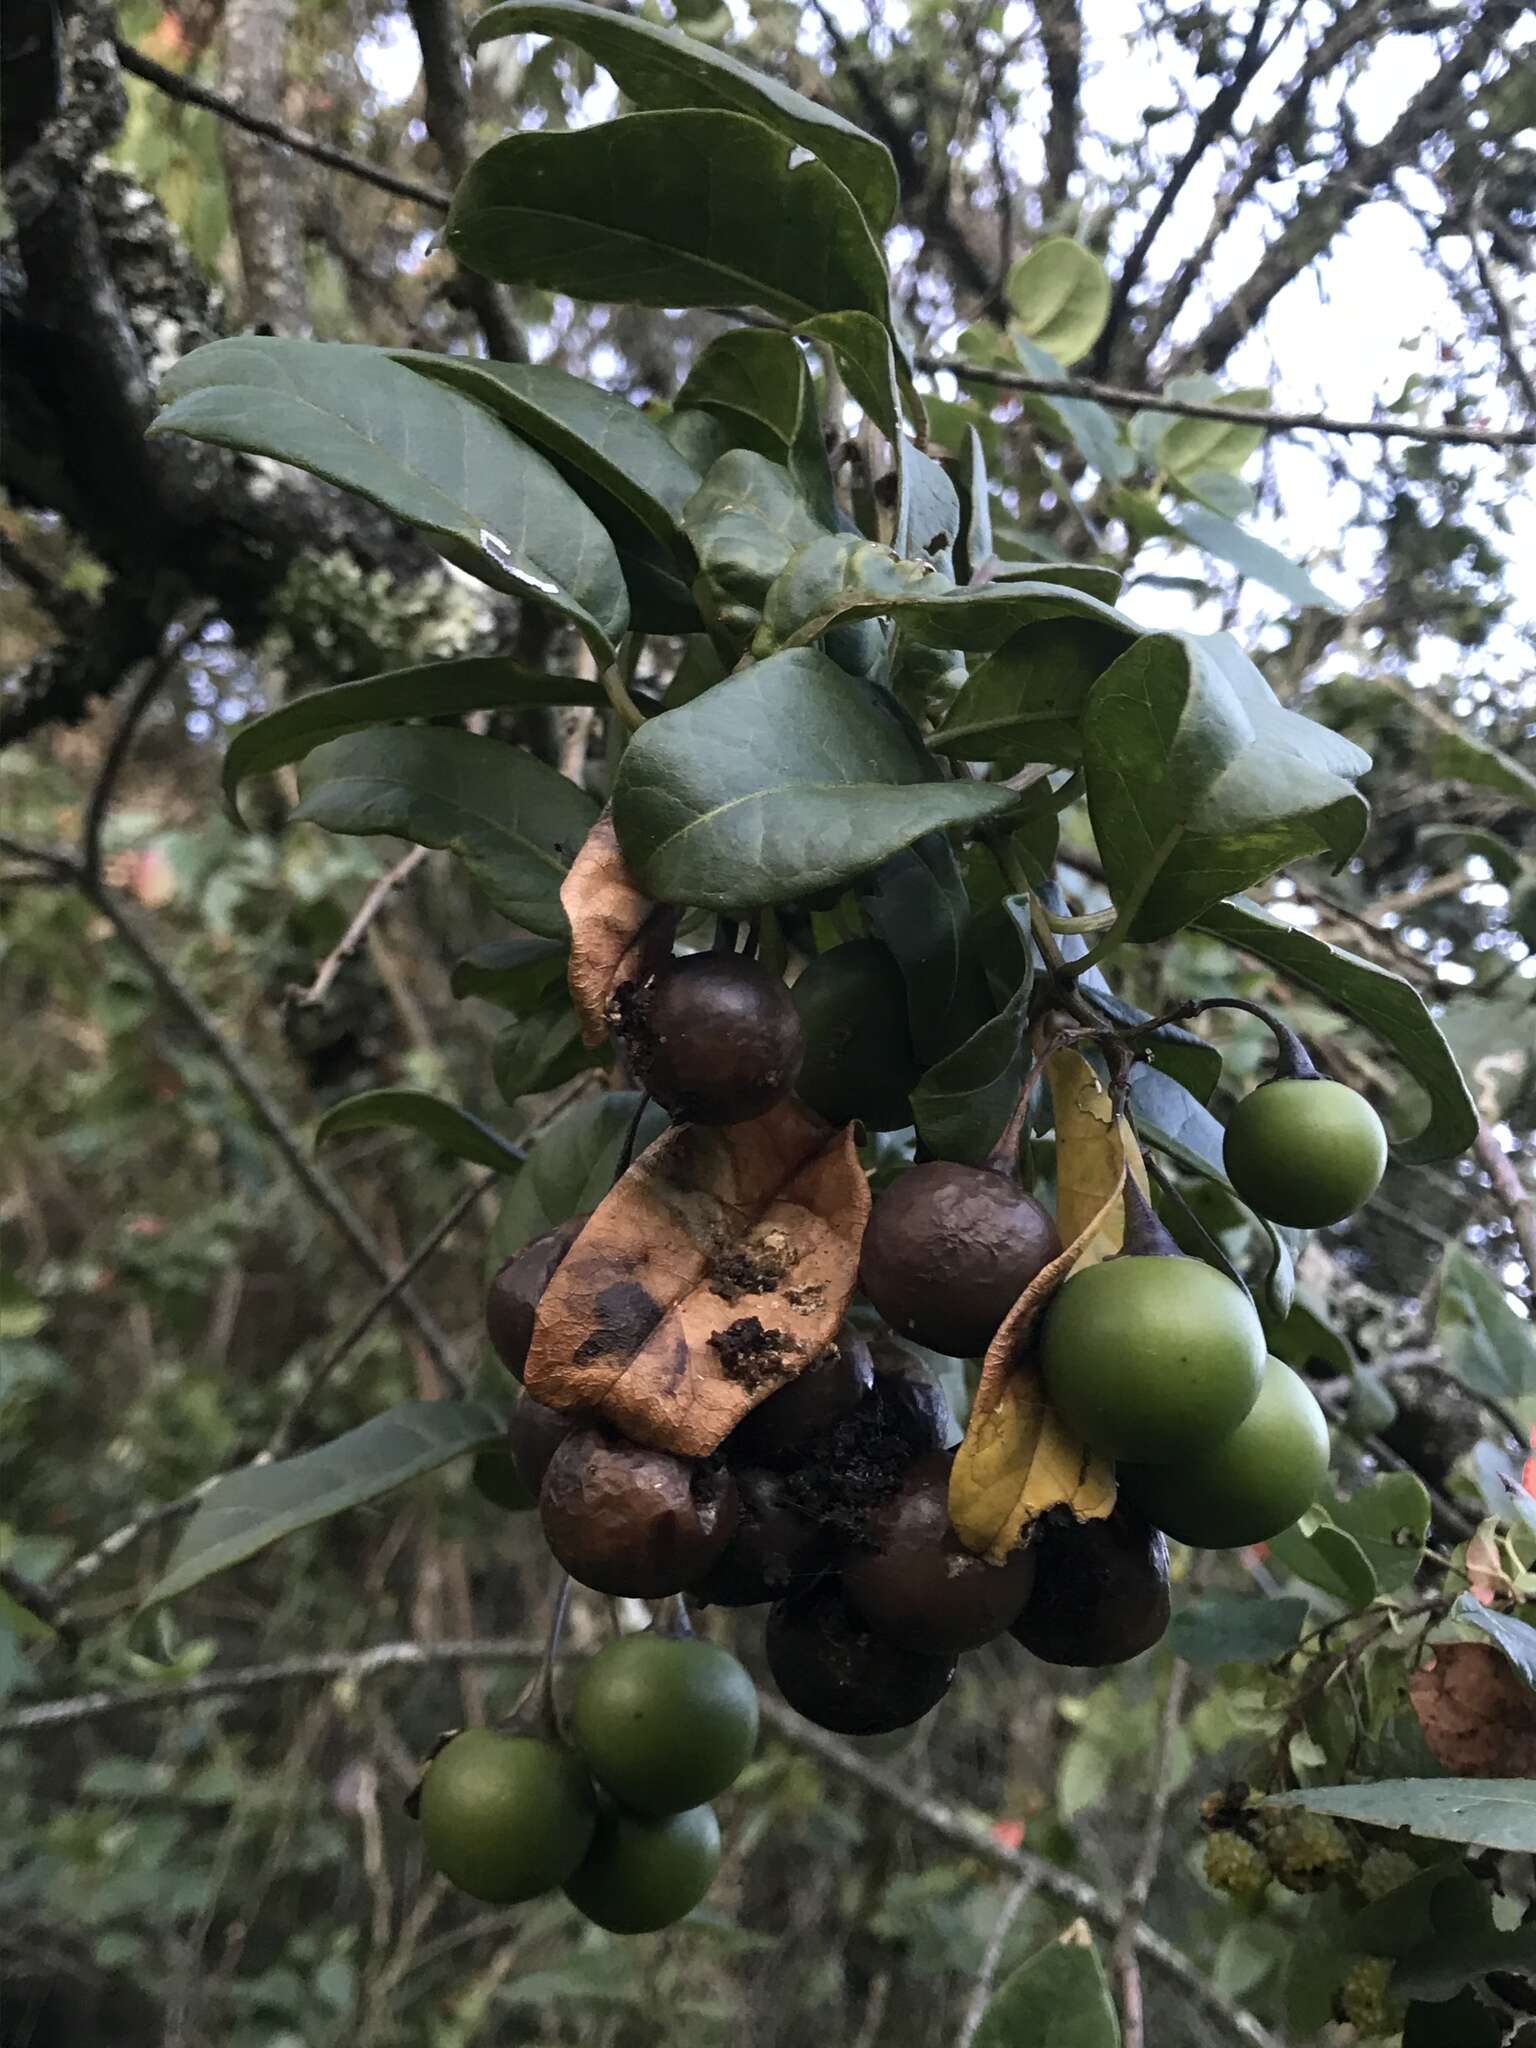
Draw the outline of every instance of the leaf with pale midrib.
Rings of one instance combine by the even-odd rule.
[[[334,740],[310,755],[302,775],[303,799],[294,815],[343,834],[389,834],[454,852],[495,908],[540,936],[564,938],[568,930],[558,888],[599,809],[595,801],[526,751],[486,737],[441,727],[378,729]]]
[[[524,1161],[521,1150],[473,1115],[420,1089],[388,1088],[363,1092],[334,1105],[321,1119],[314,1138],[317,1145],[332,1137],[362,1129],[391,1128],[411,1130],[429,1139],[441,1152],[505,1173],[516,1170]]]
[[[168,1568],[146,1598],[146,1606],[169,1600],[297,1530],[377,1498],[455,1458],[501,1440],[506,1417],[486,1405],[445,1400],[406,1402],[319,1448],[286,1460],[248,1467],[220,1479],[200,1503],[177,1544]]]
[[[383,349],[248,335],[217,341],[182,359],[161,382],[161,398],[170,401],[149,432],[172,432],[289,462],[369,499],[427,534],[448,559],[497,590],[558,610],[577,624],[601,661],[609,661],[628,622],[628,602],[617,557],[604,528],[541,454],[518,441],[482,407],[400,365]]]
[[[447,245],[470,269],[505,282],[540,287],[599,302],[667,306],[757,305],[796,324],[826,312],[863,311],[889,322],[889,293],[883,258],[852,195],[819,159],[790,164],[795,150],[780,136],[748,116],[717,112],[634,113],[586,130],[557,134],[523,133],[496,143],[475,162],[457,191],[446,231]]]
[[[1314,1787],[1282,1796],[1280,1802],[1383,1828],[1406,1827],[1418,1836],[1522,1853],[1536,1853],[1536,1781],[1523,1779],[1440,1778],[1388,1780],[1353,1786]]]
[[[246,778],[298,761],[329,740],[385,723],[513,705],[601,705],[606,701],[600,687],[579,677],[544,675],[498,655],[418,665],[327,689],[309,691],[238,728],[230,742],[223,763],[223,789],[227,805],[238,821],[237,788]]]
[[[612,814],[626,860],[645,890],[659,900],[727,910],[785,901],[861,873],[928,831],[998,815],[1016,799],[1006,790],[974,783],[928,781],[925,756],[893,704],[813,650],[794,650],[756,664],[684,707],[649,721],[629,743],[615,783]]]
[[[511,0],[478,18],[468,33],[471,52],[499,37],[541,32],[576,43],[608,71],[631,104],[644,109],[716,108],[748,114],[819,155],[855,197],[878,233],[893,220],[899,194],[895,165],[885,146],[840,116],[690,35],[657,27],[613,9],[584,4],[582,0]]]

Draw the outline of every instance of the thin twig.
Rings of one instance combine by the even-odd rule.
[[[353,956],[362,944],[370,927],[390,897],[429,857],[431,848],[417,845],[373,884],[339,941],[322,962],[308,988],[294,993],[291,998],[296,1007],[307,1008],[322,1003],[342,966]]]
[[[1536,1201],[1525,1187],[1512,1160],[1504,1151],[1494,1130],[1485,1122],[1480,1122],[1474,1147],[1478,1161],[1488,1176],[1494,1195],[1510,1221],[1526,1271],[1526,1294],[1532,1305],[1536,1307]]]
[[[1032,1873],[1018,1878],[1005,1895],[987,1943],[956,2038],[955,2048],[970,2048],[986,2010],[1007,1938],[1021,1911],[1038,1888],[1038,1878]]]
[[[121,37],[116,42],[116,53],[122,68],[175,99],[199,107],[277,145],[341,171],[395,195],[413,200],[438,212],[447,212],[452,194],[415,180],[402,178],[365,159],[329,145],[283,122],[249,113],[231,99],[153,61]]]
[[[1317,432],[1343,436],[1365,435],[1385,440],[1400,438],[1447,445],[1473,445],[1495,447],[1536,446],[1536,428],[1492,429],[1401,421],[1345,419],[1317,412],[1266,409],[1171,398],[1150,390],[1137,390],[1086,379],[1038,378],[1022,372],[920,353],[913,359],[919,369],[932,374],[951,372],[961,383],[980,383],[1007,390],[1092,400],[1112,410],[1151,410],[1181,417],[1203,418],[1262,427],[1270,432]]]
[[[142,718],[180,660],[202,633],[215,607],[205,601],[150,664],[130,698],[115,731],[88,800],[82,831],[80,861],[87,882],[100,876],[103,829],[116,786]]]
[[[1467,224],[1467,233],[1480,283],[1492,309],[1506,365],[1532,416],[1536,419],[1536,378],[1521,352],[1516,324],[1482,244],[1482,196],[1480,190],[1474,197]]]
[[[1146,1820],[1139,1855],[1125,1898],[1112,1952],[1111,1977],[1120,1986],[1123,2029],[1123,2048],[1145,2048],[1144,2014],[1139,1965],[1136,1954],[1137,1936],[1160,1862],[1172,1785],[1173,1753],[1188,1685],[1190,1667],[1181,1659],[1175,1659],[1170,1674],[1160,1725]]]
[[[59,1637],[72,1652],[77,1641],[76,1632],[63,1614],[62,1605],[55,1591],[36,1582],[10,1565],[0,1565],[0,1591]]]

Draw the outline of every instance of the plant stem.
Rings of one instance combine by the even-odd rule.
[[[600,679],[611,708],[629,731],[637,731],[645,722],[645,716],[632,697],[628,686],[633,670],[625,675],[621,658],[603,668]]]

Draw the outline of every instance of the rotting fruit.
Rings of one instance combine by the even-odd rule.
[[[864,1240],[859,1274],[861,1288],[892,1330],[939,1352],[962,1357],[982,1356],[1013,1304],[1061,1248],[1055,1225],[1048,1212],[1004,1174],[946,1161],[928,1161],[908,1169],[876,1199]]]
[[[1010,1633],[1041,1661],[1064,1666],[1099,1667],[1125,1662],[1151,1648],[1165,1635],[1170,1617],[1167,1545],[1162,1534],[1124,1501],[1118,1501],[1107,1518],[1079,1521],[1066,1509],[1054,1509],[1035,1523],[1032,1547],[1036,1555],[1035,1581],[1028,1603]]]
[[[613,1933],[631,1934],[655,1931],[685,1917],[707,1894],[720,1860],[720,1830],[712,1809],[705,1805],[655,1820],[608,1806],[600,1813],[589,1853],[563,1886],[567,1896],[589,1920]]]
[[[758,1725],[757,1690],[741,1664],[723,1648],[695,1637],[670,1635],[653,1629],[609,1642],[582,1670],[573,1694],[567,1728],[569,1738],[602,1788],[629,1811],[659,1818],[702,1805],[732,1784],[754,1752]]]
[[[1116,1475],[1126,1495],[1152,1523],[1183,1543],[1202,1548],[1230,1548],[1267,1540],[1290,1526],[1316,1500],[1329,1466],[1329,1433],[1324,1413],[1301,1377],[1279,1359],[1268,1357],[1258,1398],[1238,1428],[1193,1459],[1165,1465],[1120,1467]]]
[[[1257,1087],[1238,1104],[1227,1124],[1222,1156],[1226,1172],[1239,1196],[1262,1216],[1291,1227],[1318,1228],[1341,1222],[1368,1201],[1381,1182],[1387,1162],[1387,1138],[1379,1116],[1362,1096],[1340,1082],[1319,1078],[1275,1078]]]
[[[869,1347],[856,1330],[845,1326],[834,1345],[750,1411],[734,1428],[725,1449],[732,1460],[771,1465],[794,1461],[808,1442],[854,1410],[875,1382]]]
[[[672,960],[647,980],[622,984],[610,1003],[610,1023],[640,1086],[678,1119],[712,1125],[737,1123],[763,1115],[792,1090],[799,1072],[805,1044],[798,1014],[784,982],[754,960],[726,953],[702,953]]]
[[[737,1527],[728,1545],[693,1590],[692,1597],[705,1604],[732,1607],[754,1606],[775,1600],[826,1563],[830,1548],[829,1531],[793,1498],[788,1475],[770,1468],[737,1467],[733,1469],[739,1500]]]
[[[588,1220],[591,1212],[582,1212],[530,1241],[503,1263],[492,1280],[488,1294],[485,1320],[488,1339],[508,1371],[521,1381],[533,1335],[538,1304],[558,1268]]]
[[[536,1504],[548,1466],[555,1452],[571,1433],[586,1425],[582,1413],[557,1409],[539,1401],[524,1390],[514,1404],[508,1425],[507,1448],[519,1476]]]
[[[798,1084],[799,1096],[834,1125],[857,1120],[873,1131],[901,1129],[913,1121],[910,1092],[923,1073],[910,1035],[905,982],[893,955],[875,939],[854,939],[813,958],[795,982],[792,996],[807,1044]]]
[[[1051,1404],[1074,1435],[1105,1457],[1155,1464],[1190,1457],[1234,1430],[1258,1397],[1266,1353],[1262,1327],[1252,1302],[1239,1285],[1214,1269],[1180,1253],[1132,1180],[1126,1179],[1126,1248],[1102,1263],[1071,1273],[1046,1310],[1040,1345],[1041,1363]]]
[[[419,1813],[425,1851],[436,1869],[462,1890],[486,1902],[512,1905],[565,1884],[592,1846],[598,1805],[587,1773],[571,1749],[544,1737],[476,1727],[453,1737],[429,1764],[421,1788]]]
[[[590,1426],[573,1432],[558,1446],[546,1470],[540,1496],[541,1521],[551,1552],[577,1582],[603,1593],[655,1600],[696,1585],[727,1545],[737,1522],[738,1500],[731,1474],[714,1461],[697,1462],[635,1444],[609,1430]]]
[[[884,1734],[918,1720],[943,1698],[954,1678],[955,1664],[952,1656],[906,1650],[872,1630],[851,1608],[841,1585],[830,1577],[774,1606],[767,1620],[765,1642],[769,1670],[786,1702],[809,1720],[836,1733],[851,1735]]]
[[[899,1492],[874,1512],[868,1529],[869,1548],[844,1566],[844,1584],[850,1604],[870,1627],[903,1648],[951,1656],[978,1647],[1006,1632],[1022,1611],[1034,1581],[1037,1560],[1029,1547],[1017,1549],[1002,1565],[993,1564],[965,1549],[949,1524],[948,1490],[953,1454],[940,1451],[915,1460]]]

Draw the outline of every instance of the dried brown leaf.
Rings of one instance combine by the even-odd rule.
[[[1536,1698],[1497,1648],[1490,1645],[1452,1643],[1436,1646],[1432,1662],[1409,1678],[1410,1700],[1429,1748],[1439,1762],[1456,1775],[1497,1778],[1536,1776]]]
[[[870,1196],[850,1127],[836,1130],[791,1098],[760,1118],[732,1126],[675,1125],[640,1156],[595,1212],[542,1297],[524,1379],[531,1394],[552,1406],[593,1410],[633,1440],[689,1456],[707,1456],[750,1409],[813,1362],[834,1339],[853,1291]]]
[[[608,1034],[605,1010],[616,987],[654,971],[670,951],[679,916],[675,907],[658,905],[638,887],[624,860],[609,812],[606,808],[591,828],[559,891],[572,934],[567,980],[586,1046],[597,1046]]]

